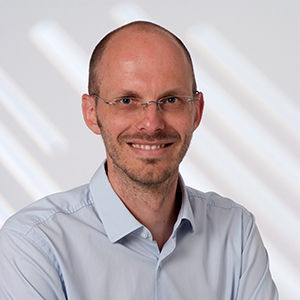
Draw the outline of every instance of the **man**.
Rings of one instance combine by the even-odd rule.
[[[203,109],[203,98],[201,93],[197,92],[192,63],[188,52],[180,40],[168,31],[154,24],[146,22],[134,22],[117,29],[105,37],[95,48],[90,63],[89,93],[82,96],[82,108],[85,122],[94,133],[102,136],[108,158],[99,168],[89,184],[70,191],[49,196],[29,206],[7,221],[1,232],[0,241],[1,299],[227,299],[278,299],[277,292],[269,271],[268,258],[251,214],[239,205],[214,193],[203,193],[186,187],[177,170],[187,150],[193,133],[200,123]]]

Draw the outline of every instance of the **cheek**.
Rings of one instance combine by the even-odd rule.
[[[104,111],[102,111],[98,113],[98,118],[102,126],[104,131],[111,136],[116,137],[117,137],[125,131],[130,127],[130,123],[128,118],[120,117],[118,117],[114,114],[108,113]]]
[[[178,117],[176,122],[173,121],[173,125],[172,127],[181,135],[189,135],[193,132],[194,128],[194,118],[191,114],[188,118]]]

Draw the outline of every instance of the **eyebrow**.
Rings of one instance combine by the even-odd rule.
[[[189,96],[185,93],[181,91],[183,90],[179,88],[175,89],[173,89],[165,91],[160,97],[161,98],[167,96],[173,95],[177,96],[175,95],[180,96]]]
[[[117,93],[122,96],[118,96],[118,97],[122,97],[126,96],[130,97],[141,98],[139,94],[139,93],[136,92],[131,90],[121,90],[121,91]]]

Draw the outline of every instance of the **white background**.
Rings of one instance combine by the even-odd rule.
[[[190,49],[194,62],[199,90],[203,91],[205,96],[205,108],[203,122],[195,134],[191,148],[181,168],[186,183],[203,191],[213,190],[242,204],[255,214],[259,228],[269,253],[273,276],[279,288],[281,299],[300,299],[299,281],[300,275],[300,250],[299,155],[300,37],[300,4],[299,0],[207,1],[202,0],[192,1],[116,1],[32,1],[0,1],[0,203],[0,226],[10,214],[37,199],[50,193],[68,189],[87,182],[105,155],[101,140],[85,127],[81,114],[80,101],[81,94],[87,91],[87,73],[89,56],[97,43],[107,32],[118,26],[133,20],[142,19],[156,22],[178,35]]]

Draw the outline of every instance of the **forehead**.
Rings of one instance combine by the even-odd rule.
[[[166,32],[155,30],[125,30],[114,35],[107,44],[101,59],[98,63],[97,70],[99,83],[117,80],[118,82],[127,76],[131,76],[133,80],[144,80],[148,81],[157,76],[163,80],[167,78],[177,81],[182,80],[183,77],[188,77],[191,81],[192,75],[192,68],[183,49],[174,38]]]
[[[117,60],[117,58],[121,59],[131,55],[136,58],[138,57],[149,58],[154,57],[159,58],[156,55],[160,53],[161,51],[166,52],[171,56],[177,55],[177,59],[186,60],[186,56],[182,48],[175,39],[169,33],[159,30],[155,28],[150,30],[132,29],[123,30],[115,34],[108,42],[101,61],[104,62],[108,59],[112,58]]]

